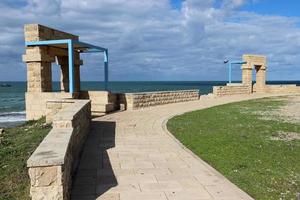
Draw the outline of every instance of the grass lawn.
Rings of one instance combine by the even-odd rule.
[[[42,120],[28,122],[24,125],[18,127],[5,129],[5,133],[1,136],[0,143],[0,200],[24,200],[29,199],[29,190],[30,186],[26,162],[32,153],[47,134],[51,128],[44,125],[45,119],[40,119]]]
[[[285,100],[279,100],[268,98],[263,99],[247,101],[219,106],[203,110],[191,112],[180,116],[175,117],[168,122],[167,126],[169,131],[187,147],[237,185],[255,199],[296,199],[296,193],[300,192],[300,140],[286,141],[288,140],[277,140],[271,139],[284,132],[300,133],[300,124],[296,124],[285,122],[271,118],[263,117],[263,112],[268,112],[277,108],[285,104]]]

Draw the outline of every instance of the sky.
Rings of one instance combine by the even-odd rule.
[[[223,59],[240,60],[243,54],[257,54],[266,55],[268,59],[267,80],[300,80],[300,0],[153,0],[37,0],[0,0],[0,63],[0,81],[26,81],[26,66],[22,61],[22,54],[24,54],[24,43],[23,28],[26,23],[38,23],[78,35],[82,41],[109,48],[109,60],[110,80],[119,81],[183,81],[227,80],[227,66],[223,64]],[[85,64],[81,67],[82,80],[103,80],[103,56],[99,54],[89,54],[81,56]],[[241,73],[240,66],[235,66],[232,77],[237,80],[241,79]],[[60,67],[53,65],[53,74],[54,80],[58,80]]]

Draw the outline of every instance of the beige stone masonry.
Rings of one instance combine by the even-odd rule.
[[[50,28],[39,24],[26,24],[24,28],[25,36],[25,41],[32,41],[47,40],[66,39],[73,39],[78,40],[79,37],[75,35],[61,31]]]
[[[57,99],[53,100],[47,100],[46,105],[46,123],[52,123],[54,119],[54,117],[60,110],[64,109],[69,106],[73,104],[74,102],[74,100],[72,99],[64,99],[60,100]]]
[[[251,94],[252,92],[252,87],[253,86],[249,85],[236,84],[236,85],[218,86],[214,86],[213,89],[213,94],[217,96],[237,95],[246,94]]]
[[[292,84],[288,85],[265,85],[265,87],[258,87],[257,84],[254,84],[253,87],[253,91],[257,93],[262,93],[279,94],[299,94],[300,92],[300,87],[296,85]]]
[[[80,98],[83,99],[90,99],[91,101],[91,107],[92,115],[97,116],[101,116],[112,111],[117,109],[118,108],[117,95],[107,91],[81,91],[80,94]]]
[[[53,128],[50,132],[44,139],[28,160],[26,165],[29,169],[30,183],[31,186],[30,191],[30,195],[33,200],[49,199],[58,200],[62,200],[69,199],[72,182],[72,175],[77,165],[80,152],[86,137],[90,129],[90,121],[91,117],[90,112],[90,100],[75,100],[68,102],[69,105],[61,109],[58,102],[57,101],[47,105],[54,109],[60,109],[60,111],[55,114],[53,118]],[[60,103],[62,104],[66,103],[66,101]]]
[[[29,120],[35,119],[36,120],[43,116],[47,116],[47,109],[46,102],[49,100],[54,100],[54,99],[58,100],[67,99],[71,99],[76,98],[76,94],[73,94],[61,92],[27,92],[25,93],[26,107],[26,119]]]
[[[243,55],[243,61],[245,61],[247,63],[242,65],[242,83],[245,85],[251,85],[252,87],[252,70],[255,69],[256,71],[256,81],[258,86],[263,87],[265,84],[265,72],[267,63],[266,56],[256,55],[252,55],[246,54],[248,55]]]
[[[173,103],[191,101],[198,100],[199,98],[199,91],[197,90],[180,90],[176,91],[168,91],[150,92],[132,93],[120,94],[119,97],[120,104],[124,104],[126,108],[130,110],[134,109],[138,109],[147,107],[160,105]]]

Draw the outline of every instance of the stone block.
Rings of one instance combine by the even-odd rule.
[[[70,104],[69,106],[61,107],[60,111],[54,116],[53,128],[50,132],[44,139],[28,160],[27,165],[29,168],[29,174],[31,182],[31,187],[30,192],[32,199],[60,199],[64,200],[69,198],[70,191],[72,183],[72,174],[77,165],[78,158],[86,137],[89,132],[91,115],[90,108],[90,101],[86,100],[54,100],[54,101],[47,102],[53,105],[47,107],[55,108],[59,108],[59,105]],[[50,93],[39,93],[40,97],[46,98],[52,96],[57,96]],[[27,93],[28,98],[32,98],[38,93]],[[30,113],[30,116],[34,116],[36,113]]]
[[[31,186],[40,187],[55,185],[61,185],[62,183],[61,177],[62,177],[61,167],[59,166],[52,166],[48,167],[43,167],[29,168],[29,174],[30,178]]]

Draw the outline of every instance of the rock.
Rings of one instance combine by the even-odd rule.
[[[0,135],[4,134],[5,130],[4,129],[0,129]]]

